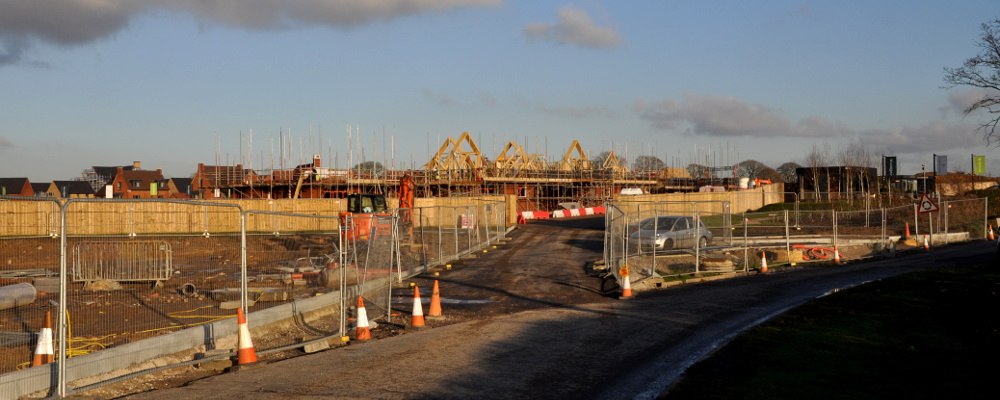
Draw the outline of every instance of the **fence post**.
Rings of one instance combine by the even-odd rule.
[[[835,249],[837,248],[838,244],[838,228],[837,215],[837,211],[834,209],[832,212],[833,235],[833,244]]]
[[[745,210],[742,214],[742,222],[744,229],[744,261],[744,272],[748,272],[749,268],[748,267],[748,260],[749,262],[748,253],[748,244],[749,246],[748,237],[748,221]]]
[[[67,387],[66,377],[67,367],[67,341],[69,337],[67,311],[67,300],[68,285],[67,281],[69,277],[67,261],[67,221],[66,214],[68,206],[73,202],[73,199],[68,199],[65,203],[60,206],[60,220],[59,225],[60,235],[60,280],[59,303],[57,307],[58,341],[58,353],[56,377],[56,392],[59,397],[65,397],[67,393],[66,389]]]
[[[784,212],[785,239],[786,245],[786,254],[788,258],[789,265],[793,265],[791,257],[790,233],[789,218],[789,213],[787,209]]]

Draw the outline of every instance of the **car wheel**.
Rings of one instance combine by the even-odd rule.
[[[668,239],[664,242],[663,249],[664,250],[672,250],[674,245],[673,241],[672,239]]]
[[[700,248],[702,248],[707,247],[708,243],[708,241],[707,237],[701,236],[698,243]]]

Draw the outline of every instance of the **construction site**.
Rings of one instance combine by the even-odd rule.
[[[298,165],[291,169],[257,170],[242,167],[200,166],[194,178],[195,185],[206,191],[208,197],[255,198],[342,198],[348,193],[381,193],[391,197],[398,197],[400,183],[407,174],[413,178],[417,197],[459,197],[489,195],[514,195],[518,198],[517,211],[560,209],[559,203],[573,203],[583,206],[601,206],[620,193],[645,194],[675,192],[718,191],[737,188],[735,176],[716,177],[716,171],[732,172],[733,166],[705,168],[704,176],[694,177],[684,168],[663,167],[649,170],[632,170],[625,158],[612,151],[605,152],[598,158],[589,158],[580,143],[574,139],[558,161],[550,162],[546,154],[530,154],[518,143],[510,141],[492,158],[486,156],[469,133],[464,131],[458,138],[447,138],[436,152],[422,168],[403,170],[383,169],[380,163],[360,163],[352,169],[327,168],[319,155],[314,155],[311,163]]]

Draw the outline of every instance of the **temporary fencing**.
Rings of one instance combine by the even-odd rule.
[[[488,248],[507,234],[505,202],[468,199],[463,206],[404,209],[381,214],[338,217],[339,208],[331,198],[329,211],[312,207],[310,213],[297,213],[296,200],[271,200],[266,210],[248,210],[238,203],[172,200],[68,199],[0,197],[0,398],[14,398],[36,392],[63,395],[117,376],[155,366],[151,360],[167,355],[185,360],[216,349],[237,350],[236,309],[245,309],[251,334],[269,333],[253,339],[257,352],[283,348],[313,337],[347,337],[354,328],[359,295],[364,299],[367,320],[387,320],[397,304],[393,304],[392,284],[441,263]],[[31,368],[47,312],[52,312],[56,363]]]
[[[888,256],[898,249],[919,248],[920,243],[903,237],[910,226],[914,227],[914,235],[929,234],[937,244],[983,239],[987,236],[986,198],[940,201],[938,213],[919,214],[915,205],[843,211],[833,210],[802,210],[797,206],[787,210],[735,213],[726,212],[731,206],[724,202],[634,202],[610,205],[607,209],[604,263],[617,281],[622,281],[619,271],[626,265],[631,273],[631,284],[648,279],[684,280],[696,275],[757,271],[766,259],[772,269],[777,266],[809,262],[834,262],[838,255],[843,260]],[[701,221],[711,233],[711,239],[706,247],[694,239],[673,249],[649,247],[648,234],[652,231],[660,232],[664,228],[655,225],[660,216],[682,216]],[[686,234],[691,237],[704,236],[691,229]],[[652,225],[640,228],[641,221],[651,221]],[[663,237],[675,237],[679,232],[671,232]]]
[[[410,240],[404,240],[402,245],[405,250],[408,246],[420,253],[404,253],[403,264],[421,268],[431,265],[441,264],[470,255],[475,251],[489,247],[503,238],[506,233],[506,211],[504,202],[476,201],[473,205],[454,207],[441,206],[417,208],[410,210],[400,210],[396,213],[410,213],[412,223],[407,227],[406,218],[400,218],[403,222],[400,226],[404,238],[411,234]],[[412,265],[418,256],[422,258],[420,266]]]

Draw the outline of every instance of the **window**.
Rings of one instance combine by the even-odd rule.
[[[134,188],[140,188],[141,186],[142,181],[140,180],[131,180],[130,183],[131,187]]]

